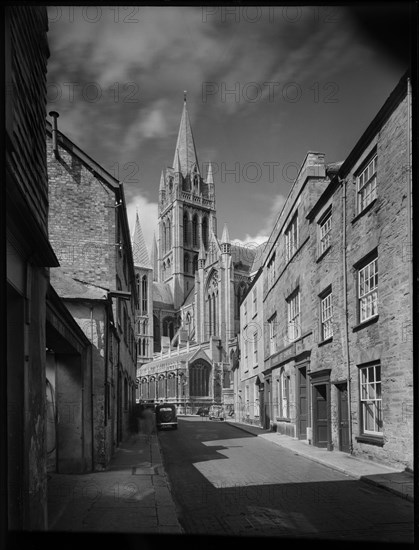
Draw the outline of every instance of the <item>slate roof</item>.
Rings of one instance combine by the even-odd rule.
[[[153,301],[162,303],[169,306],[174,307],[174,302],[172,292],[170,285],[168,283],[153,281]]]
[[[106,300],[107,298],[108,289],[102,288],[74,278],[65,272],[62,267],[50,268],[50,284],[61,298],[74,299],[81,298],[95,300]]]
[[[136,221],[134,233],[132,246],[133,250],[133,255],[134,265],[138,267],[150,268],[152,267],[150,261],[147,248],[144,237],[142,231],[138,213],[137,211],[136,217]]]

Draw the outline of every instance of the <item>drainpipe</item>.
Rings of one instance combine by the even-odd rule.
[[[95,462],[94,457],[95,453],[94,448],[94,402],[93,379],[93,306],[90,306],[90,310],[91,334],[91,342],[90,365],[90,372],[91,394],[91,428],[92,450],[92,471],[94,471],[94,466]]]
[[[408,237],[408,253],[407,257],[409,262],[409,300],[412,344],[413,342],[413,313],[414,309],[413,290],[414,285],[413,280],[413,263],[412,256],[413,252],[412,213],[412,177],[411,154],[411,120],[412,116],[411,107],[411,82],[410,78],[407,78],[407,153],[408,159],[407,172],[408,176],[407,195]],[[413,354],[413,345],[411,353]]]
[[[343,294],[344,304],[345,327],[344,331],[345,339],[345,348],[344,350],[345,360],[347,367],[347,381],[348,403],[348,422],[349,432],[350,454],[353,454],[352,427],[351,402],[351,380],[350,365],[349,342],[348,311],[347,288],[347,271],[346,242],[346,191],[347,179],[339,180],[342,185],[342,246],[343,276],[343,284],[344,290]]]
[[[56,159],[59,157],[57,141],[57,118],[59,117],[59,113],[55,111],[50,111],[49,114],[53,119],[52,128],[52,142],[53,152]]]

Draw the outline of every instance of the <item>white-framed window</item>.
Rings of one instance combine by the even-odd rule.
[[[295,253],[298,247],[298,213],[296,213],[287,228],[285,234],[286,261],[288,262],[292,257]]]
[[[275,312],[270,318],[268,321],[269,327],[269,341],[270,353],[271,355],[277,352],[277,347],[277,313]]]
[[[253,336],[253,365],[254,367],[258,365],[258,332],[256,331]]]
[[[289,418],[289,379],[286,374],[284,369],[282,369],[280,374],[279,383],[279,398],[280,403],[279,410],[279,414],[281,418]]]
[[[321,297],[321,339],[325,340],[333,336],[333,316],[332,293],[331,288],[328,292]]]
[[[300,290],[298,289],[287,299],[288,321],[288,341],[294,341],[301,336],[301,327],[300,304]]]
[[[359,321],[363,322],[377,315],[378,313],[378,260],[376,257],[358,270],[358,290],[359,312]]]
[[[255,286],[252,291],[252,316],[255,316],[257,313],[257,289]]]
[[[382,434],[383,429],[382,414],[381,370],[381,365],[378,363],[371,365],[360,367],[360,397],[362,424],[361,424],[363,434]]]
[[[357,177],[357,181],[358,213],[362,212],[377,196],[377,155],[375,155],[368,163],[362,171],[361,171]]]
[[[269,287],[273,285],[275,281],[276,274],[275,272],[275,268],[276,254],[274,253],[269,261],[267,265],[268,283]]]
[[[320,243],[319,250],[319,255],[323,254],[330,246],[331,242],[332,213],[331,208],[321,220],[319,224],[319,235]]]

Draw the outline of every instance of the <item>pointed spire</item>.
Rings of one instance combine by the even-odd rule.
[[[159,191],[164,191],[165,189],[165,183],[164,172],[162,169],[160,181]]]
[[[230,240],[228,230],[227,224],[225,222],[224,226],[221,240],[221,244],[230,244]]]
[[[150,260],[151,266],[153,269],[153,281],[157,281],[158,279],[158,252],[157,243],[156,239],[155,232],[153,232],[153,240],[151,250],[151,255]]]
[[[225,223],[224,225],[223,232],[221,240],[221,250],[222,254],[231,254],[231,244],[228,231],[227,224]]]
[[[199,253],[198,258],[198,269],[204,268],[206,259],[206,251],[203,242],[201,241]]]
[[[149,268],[151,267],[150,263],[147,249],[141,227],[138,213],[137,209],[136,216],[136,221],[133,239],[133,255],[134,265],[138,267],[142,267]]]
[[[191,127],[186,103],[186,90],[184,93],[184,103],[182,115],[178,134],[173,163],[173,166],[176,170],[177,160],[178,155],[182,174],[185,178],[187,174],[191,172],[194,165],[198,166],[198,161]]]
[[[208,184],[213,185],[214,181],[213,183],[212,165],[211,162],[209,162],[208,167],[206,182]]]

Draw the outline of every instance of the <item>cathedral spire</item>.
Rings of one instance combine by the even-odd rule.
[[[158,252],[157,243],[156,239],[155,232],[153,232],[153,238],[151,252],[150,262],[153,269],[153,281],[157,281],[158,279]]]
[[[136,216],[136,220],[132,246],[133,250],[133,255],[134,265],[138,267],[149,268],[151,267],[147,249],[142,231],[141,226],[139,219],[138,211],[137,209]]]
[[[184,177],[191,172],[194,165],[198,167],[198,163],[194,140],[188,114],[186,100],[186,90],[184,93],[184,103],[182,115],[178,134],[173,163],[173,167],[176,171],[177,161],[178,163],[177,157],[179,158],[180,170]]]

